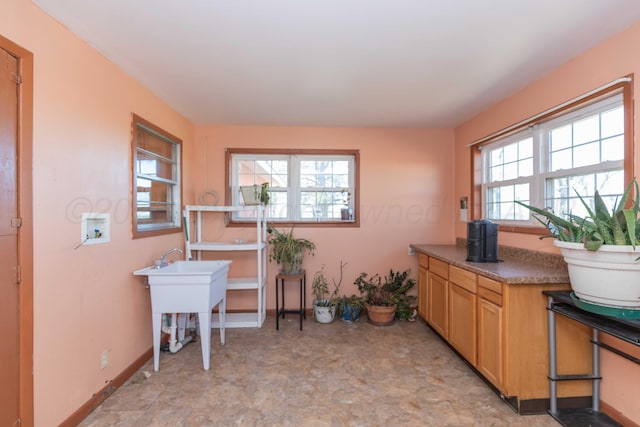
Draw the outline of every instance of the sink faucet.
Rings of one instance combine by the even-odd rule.
[[[178,252],[183,255],[183,250],[180,248],[173,248],[169,250],[160,255],[159,259],[155,260],[154,263],[156,267],[157,268],[161,268],[167,266],[168,264],[166,257],[172,253],[177,252]]]

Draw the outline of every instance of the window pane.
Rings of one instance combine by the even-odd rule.
[[[624,160],[624,136],[617,136],[602,141],[602,161],[607,161]]]
[[[601,137],[605,138],[618,135],[622,135],[624,132],[624,111],[623,106],[610,110],[602,114],[601,119]]]
[[[552,130],[550,133],[551,151],[557,151],[566,148],[570,147],[572,144],[572,129],[571,125],[567,125]]]
[[[533,138],[528,138],[524,140],[519,142],[518,146],[519,152],[519,159],[523,159],[532,158],[533,156]]]
[[[501,164],[500,166],[492,167],[490,170],[490,175],[489,182],[493,182],[500,181],[504,180],[503,168]]]
[[[504,163],[514,162],[518,160],[518,143],[513,143],[515,144],[511,144],[504,147],[504,157],[503,159]]]
[[[610,172],[605,172],[597,174],[596,177],[598,184],[598,190],[601,195],[621,195],[625,186],[624,183],[624,173],[621,171],[614,171]]]
[[[564,150],[560,151],[551,153],[550,166],[550,171],[557,171],[563,169],[568,169],[572,168],[572,152],[569,150]]]
[[[600,135],[599,122],[599,116],[593,116],[582,120],[578,121],[574,123],[573,128],[573,145],[577,145],[585,143],[598,140]]]
[[[575,147],[574,152],[574,159],[573,166],[578,167],[590,165],[600,163],[600,155],[599,144],[595,142]]]
[[[514,179],[518,177],[518,172],[517,163],[508,163],[504,165],[504,175],[503,179],[506,180]]]
[[[520,162],[519,167],[519,176],[523,176],[524,177],[533,175],[533,160],[531,157],[530,159],[526,159]]]

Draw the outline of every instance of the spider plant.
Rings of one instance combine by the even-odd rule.
[[[303,238],[295,238],[293,235],[293,227],[287,232],[280,232],[270,224],[267,227],[268,236],[267,240],[270,245],[269,260],[274,261],[282,266],[283,273],[296,273],[300,272],[303,258],[305,251],[313,255],[316,248],[315,244],[310,240]]]

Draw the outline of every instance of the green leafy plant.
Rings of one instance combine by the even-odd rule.
[[[282,266],[283,273],[298,273],[301,269],[304,253],[307,252],[313,256],[316,248],[315,244],[310,240],[303,238],[295,238],[293,235],[293,227],[287,232],[280,232],[270,224],[267,227],[268,236],[266,241],[270,244],[269,256],[269,260],[274,261]]]
[[[312,292],[314,296],[314,304],[321,307],[325,307],[336,306],[338,303],[338,297],[337,297],[342,279],[337,283],[333,279],[334,288],[331,293],[329,289],[328,281],[325,275],[325,265],[322,265],[321,269],[315,272],[312,284]]]
[[[415,286],[415,280],[408,277],[410,270],[408,269],[402,272],[395,272],[391,269],[389,274],[383,277],[378,274],[369,277],[368,274],[363,272],[354,282],[363,298],[364,302],[369,305],[386,306],[391,306],[396,305],[396,318],[405,320],[411,318],[412,312],[413,311],[411,307],[414,303],[416,298],[414,295],[407,295],[408,290]]]
[[[341,315],[344,313],[347,306],[356,307],[360,309],[364,309],[365,305],[363,297],[353,294],[349,296],[344,295],[339,297],[337,303],[338,310],[338,314]]]
[[[569,213],[566,218],[559,216],[548,210],[535,207],[516,201],[516,202],[535,213],[534,218],[550,229],[551,235],[542,237],[554,237],[562,241],[580,243],[584,243],[584,247],[588,250],[595,251],[603,245],[630,245],[635,247],[640,240],[640,225],[639,220],[640,207],[639,186],[635,177],[627,187],[622,197],[614,206],[610,214],[600,194],[596,191],[594,198],[594,208],[592,209],[582,196],[576,192],[578,197],[588,212],[588,217],[581,217]]]
[[[266,206],[269,202],[270,198],[268,190],[269,186],[269,183],[264,183],[259,185],[254,183],[252,186],[242,186],[241,190],[243,197],[245,200],[245,204],[249,205],[254,204],[261,204]]]

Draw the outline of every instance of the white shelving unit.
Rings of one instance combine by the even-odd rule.
[[[256,311],[236,313],[227,312],[225,326],[230,328],[247,327],[261,327],[266,317],[266,267],[267,261],[266,238],[266,222],[265,207],[261,205],[255,206],[219,206],[197,205],[185,205],[183,212],[185,223],[185,255],[187,259],[201,259],[203,251],[231,252],[238,251],[255,251],[257,260],[256,275],[249,277],[233,277],[228,279],[228,291],[239,290],[257,290],[257,306]],[[239,211],[251,211],[256,213],[256,241],[242,243],[207,241],[202,240],[203,230],[206,221],[205,214],[216,213],[222,215]],[[219,322],[217,314],[212,314],[212,327],[219,327]],[[195,230],[190,229],[193,215],[195,222]]]

